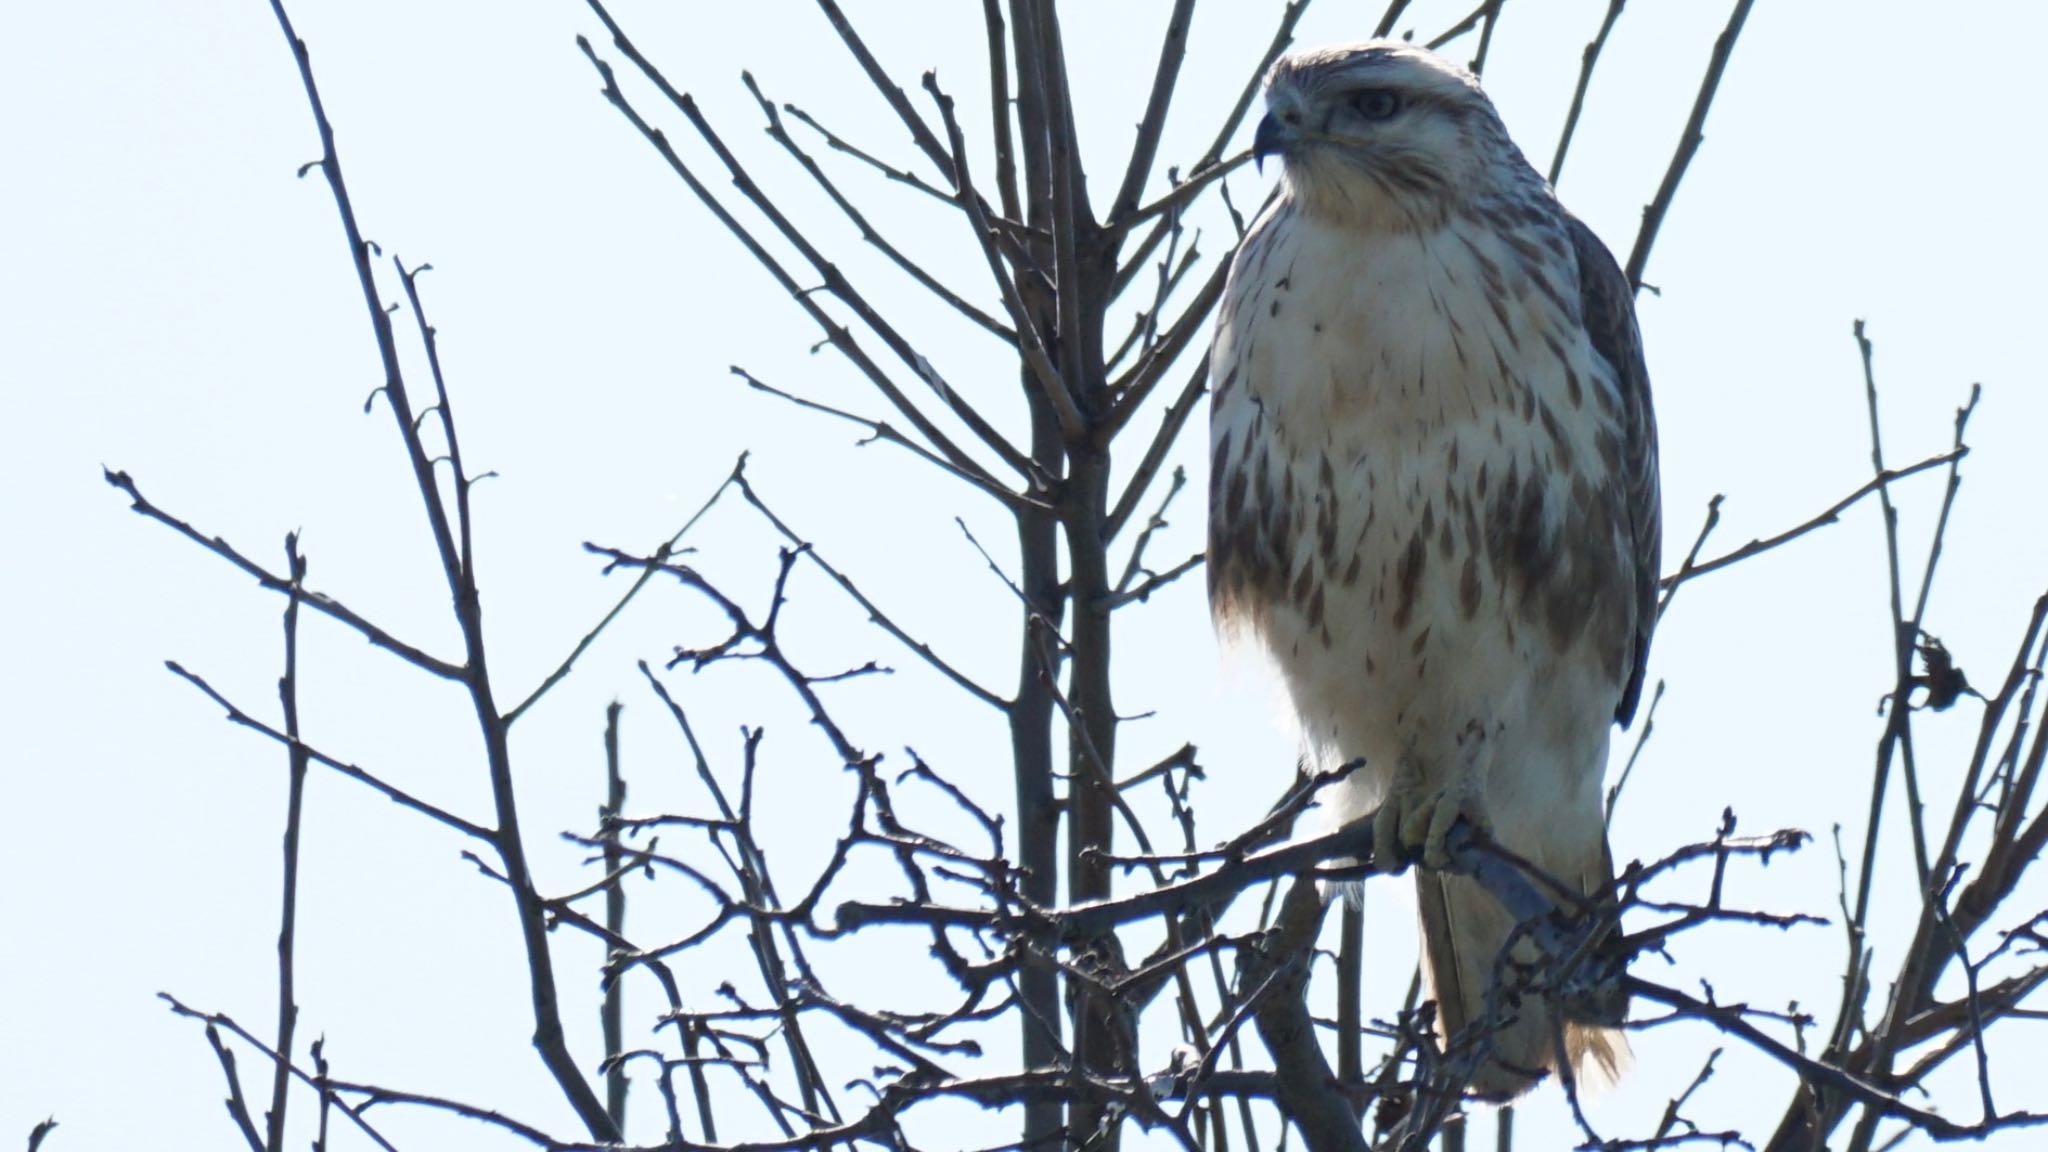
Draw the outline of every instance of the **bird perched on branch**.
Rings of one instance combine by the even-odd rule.
[[[1443,872],[1445,835],[1461,816],[1575,894],[1598,894],[1612,881],[1601,794],[1611,728],[1636,710],[1655,611],[1660,539],[1656,436],[1630,284],[1598,237],[1564,209],[1513,143],[1473,74],[1405,42],[1375,42],[1289,55],[1271,69],[1254,155],[1281,158],[1280,188],[1249,231],[1231,269],[1212,351],[1210,593],[1219,629],[1262,645],[1280,669],[1312,763],[1328,767],[1362,757],[1334,805],[1341,820],[1375,811],[1376,864],[1422,850],[1417,877],[1425,963],[1447,1043],[1491,1042],[1469,1088],[1487,1099],[1513,1098],[1561,1063],[1615,1070],[1627,997],[1618,987],[1568,1004],[1544,996],[1486,1004],[1512,919],[1476,881]]]

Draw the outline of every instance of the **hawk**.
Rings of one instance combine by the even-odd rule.
[[[1422,848],[1417,878],[1424,960],[1445,1040],[1492,1027],[1490,1051],[1468,1087],[1488,1100],[1518,1096],[1563,1060],[1612,1072],[1626,1048],[1618,1031],[1627,1003],[1619,989],[1572,1008],[1533,997],[1487,1017],[1487,989],[1514,922],[1476,881],[1443,872],[1445,835],[1461,815],[1573,893],[1597,894],[1612,881],[1601,790],[1612,724],[1629,722],[1637,705],[1655,612],[1660,536],[1655,426],[1630,285],[1609,252],[1524,159],[1473,74],[1410,44],[1382,41],[1288,55],[1270,71],[1254,155],[1283,159],[1280,187],[1247,234],[1230,271],[1212,352],[1210,594],[1219,631],[1257,642],[1279,667],[1311,762],[1324,768],[1363,758],[1332,804],[1341,819],[1375,811],[1376,851]]]

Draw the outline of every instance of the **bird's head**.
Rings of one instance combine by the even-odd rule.
[[[1281,157],[1287,191],[1318,217],[1362,227],[1410,230],[1435,227],[1471,197],[1502,189],[1503,182],[1533,177],[1473,74],[1428,51],[1400,41],[1374,41],[1288,55],[1274,64],[1266,83],[1267,113],[1255,132],[1254,158]]]

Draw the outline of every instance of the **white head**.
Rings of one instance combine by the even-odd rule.
[[[1382,40],[1287,55],[1275,63],[1266,81],[1267,115],[1257,128],[1254,156],[1280,155],[1288,192],[1319,218],[1365,228],[1403,230],[1430,229],[1480,196],[1542,194],[1543,181],[1523,160],[1474,75],[1437,55],[1404,42]]]

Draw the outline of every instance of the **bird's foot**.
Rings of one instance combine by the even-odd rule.
[[[1464,776],[1441,785],[1423,780],[1418,771],[1401,770],[1373,819],[1374,867],[1383,872],[1400,872],[1419,850],[1423,867],[1443,871],[1451,865],[1446,841],[1453,827],[1461,817],[1476,831],[1487,831],[1476,784]]]

